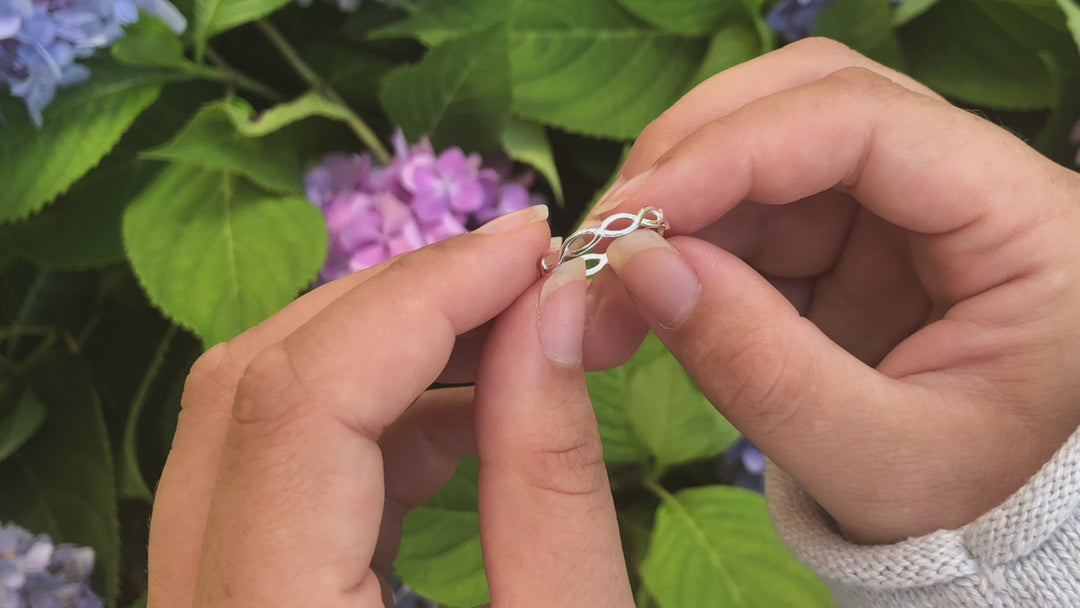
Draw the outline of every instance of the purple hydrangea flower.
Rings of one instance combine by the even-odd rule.
[[[766,18],[766,22],[769,27],[778,32],[789,42],[795,41],[812,35],[815,23],[820,15],[835,0],[781,0],[769,13]]]
[[[479,155],[467,155],[460,148],[452,147],[437,154],[427,139],[410,146],[400,131],[393,136],[395,154],[389,165],[384,167],[374,163],[369,155],[331,155],[304,176],[307,197],[325,214],[330,235],[329,257],[320,275],[321,282],[327,282],[383,262],[395,256],[466,232],[497,217],[544,201],[543,197],[528,192],[533,179],[531,173],[514,177],[510,160],[497,159],[487,166]]]
[[[743,436],[724,453],[719,464],[726,473],[733,485],[760,493],[764,492],[764,474],[766,459],[764,455],[754,444]]]
[[[55,546],[47,535],[35,536],[13,523],[0,527],[0,608],[104,608],[104,601],[90,590],[89,578],[93,569],[95,556],[93,549],[65,544]]]
[[[42,110],[53,100],[57,89],[80,83],[90,76],[89,70],[75,61],[93,55],[97,50],[108,46],[123,36],[123,26],[136,22],[140,10],[152,13],[179,34],[186,28],[186,21],[176,8],[166,0],[0,0],[0,90],[5,84],[12,95],[22,99],[35,125],[42,126]]]

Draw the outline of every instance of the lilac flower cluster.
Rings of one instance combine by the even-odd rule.
[[[55,545],[47,535],[35,536],[14,524],[0,526],[0,608],[104,608],[104,601],[91,591],[88,579],[94,567],[95,555],[93,549],[65,544]]]
[[[743,436],[725,452],[718,464],[728,480],[732,485],[760,493],[764,493],[764,474],[766,459],[764,455],[754,444]]]
[[[6,85],[12,95],[23,100],[35,125],[42,126],[42,110],[53,100],[57,89],[85,81],[91,75],[86,67],[76,63],[77,59],[89,57],[98,49],[107,47],[123,36],[123,27],[138,20],[140,9],[153,14],[179,34],[186,28],[186,20],[168,0],[0,0],[0,90]]]
[[[436,154],[427,138],[411,147],[400,130],[393,137],[395,155],[387,167],[375,165],[370,155],[331,155],[305,176],[307,196],[325,214],[330,234],[330,249],[327,262],[320,274],[320,281],[327,282],[380,263],[395,256],[468,231],[499,216],[545,201],[528,190],[533,178],[531,173],[511,176],[512,165],[508,159],[499,159],[487,167],[479,155],[467,155],[459,148],[453,147]]]

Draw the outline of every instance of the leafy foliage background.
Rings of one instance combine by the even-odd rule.
[[[173,433],[185,371],[205,347],[231,338],[277,311],[311,283],[326,256],[327,236],[321,215],[303,198],[302,173],[329,151],[371,149],[377,155],[395,125],[413,139],[429,134],[437,148],[454,145],[482,153],[502,149],[540,173],[555,202],[554,231],[566,232],[612,176],[629,141],[682,94],[712,74],[773,49],[779,43],[762,19],[771,4],[760,0],[430,0],[399,6],[369,2],[347,17],[328,4],[302,8],[282,0],[189,0],[177,3],[193,25],[181,39],[152,18],[142,18],[108,56],[93,60],[91,81],[61,92],[36,130],[19,104],[0,98],[7,124],[0,128],[0,491],[0,516],[63,541],[92,545],[99,555],[94,588],[114,606],[134,602],[145,590],[146,530],[152,495]],[[831,602],[820,584],[790,557],[774,536],[761,497],[718,482],[712,463],[737,437],[658,342],[650,339],[630,364],[589,377],[624,532],[628,562],[640,606],[738,606],[827,606]],[[1074,152],[1067,135],[1080,114],[1080,10],[1072,0],[837,0],[819,19],[816,31],[910,74],[953,100],[1011,128],[1053,159],[1070,165]],[[476,462],[468,459],[440,495],[409,515],[397,570],[409,585],[449,606],[470,606],[487,602],[475,499]]]

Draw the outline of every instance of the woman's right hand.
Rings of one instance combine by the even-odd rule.
[[[809,39],[721,73],[691,92],[643,132],[623,169],[626,184],[600,204],[604,213],[662,207],[676,236],[667,242],[646,230],[618,240],[608,250],[620,282],[609,277],[596,283],[589,344],[619,328],[630,331],[629,344],[640,338],[643,325],[631,319],[634,304],[715,405],[828,511],[849,539],[865,543],[886,543],[970,522],[1022,487],[1080,423],[1080,176],[1049,161],[998,126],[949,104],[919,84],[830,41]]]

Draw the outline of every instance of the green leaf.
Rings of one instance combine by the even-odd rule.
[[[648,553],[640,568],[644,583],[662,606],[729,606],[735,608],[772,608],[778,606],[806,608],[833,606],[830,596],[822,583],[794,559],[778,539],[770,522],[764,498],[748,491],[728,486],[708,486],[684,490],[672,497],[664,491]]]
[[[23,389],[12,407],[2,409],[3,414],[0,418],[0,463],[13,454],[37,432],[45,421],[46,410],[29,387]]]
[[[1080,48],[1080,7],[1076,4],[1075,0],[1057,0],[1057,3],[1066,17],[1066,23],[1076,45]]]
[[[146,184],[159,168],[146,163],[128,162],[99,167],[77,183],[62,201],[30,219],[12,226],[10,237],[21,256],[47,268],[64,270],[89,268],[123,260],[124,254],[120,234],[121,215],[133,194]]]
[[[18,452],[0,464],[0,487],[14,490],[0,492],[0,519],[14,522],[34,532],[48,534],[56,541],[92,546],[96,554],[95,569],[92,580],[95,590],[111,604],[116,598],[118,587],[119,542],[116,499],[110,450],[99,402],[85,370],[72,358],[59,358],[35,367],[31,387],[49,412],[43,427]]]
[[[138,21],[125,29],[125,36],[111,47],[111,53],[116,60],[124,64],[139,67],[160,67],[175,68],[189,64],[183,54],[183,45],[175,33],[161,20],[144,12]]]
[[[356,109],[378,109],[378,86],[388,72],[396,66],[396,62],[350,42],[339,40],[326,41],[316,40],[304,52],[305,57],[316,72],[322,76],[324,80]]]
[[[293,101],[277,105],[257,115],[251,106],[242,99],[232,98],[209,104],[203,107],[190,122],[172,141],[146,152],[147,158],[198,164],[208,168],[240,173],[267,189],[283,193],[300,193],[302,181],[301,163],[295,143],[290,134],[282,129],[308,117],[319,116],[341,120],[345,117],[345,110],[313,92]]]
[[[588,374],[589,393],[596,411],[604,446],[605,461],[609,464],[635,464],[654,460],[660,468],[716,456],[738,439],[739,433],[718,412],[699,390],[679,363],[651,333],[638,352],[629,362],[617,368]]]
[[[695,86],[712,76],[734,66],[754,58],[768,50],[768,40],[762,38],[760,30],[751,21],[745,20],[731,20],[721,27],[720,31],[711,38],[708,49],[703,60],[691,82],[691,86]]]
[[[488,28],[508,20],[514,13],[517,2],[513,0],[458,0],[454,2],[447,2],[443,0],[428,0],[406,8],[412,13],[409,18],[371,32],[369,36],[374,39],[400,37],[411,37],[419,40],[429,47],[434,47],[453,39]]]
[[[964,0],[948,0],[940,3],[899,31],[911,75],[944,95],[966,103],[1007,110],[1029,110],[1050,108],[1058,98],[1057,85],[1041,53],[1053,53],[1059,45],[1055,28],[1027,10],[1001,2]],[[1009,15],[1010,24],[1001,24],[1004,15]]]
[[[904,0],[895,7],[892,18],[894,25],[898,27],[910,21],[930,9],[933,5],[937,4],[940,0]]]
[[[432,49],[419,64],[397,68],[387,76],[380,97],[384,108],[391,121],[399,125],[411,141],[428,134],[437,149],[457,145],[468,151],[488,152],[497,149],[500,135],[508,119],[511,100],[507,40],[507,23],[501,22],[487,29],[452,40]]]
[[[564,205],[562,186],[549,139],[543,127],[534,123],[511,117],[501,137],[501,145],[508,155],[515,160],[529,165],[539,172],[545,178],[552,190],[559,206]]]
[[[819,16],[814,27],[814,34],[834,39],[846,44],[855,50],[883,64],[899,70],[904,70],[904,58],[894,31],[892,10],[889,3],[881,1],[851,0],[837,0]]]
[[[44,126],[39,130],[35,128],[26,112],[19,106],[5,106],[4,112],[7,123],[0,138],[0,190],[0,223],[23,218],[40,209],[66,190],[104,157],[136,119],[158,96],[163,80],[160,74],[123,70],[98,63],[94,68],[94,77],[88,82],[61,92],[44,113]]]
[[[140,116],[110,153],[92,170],[76,182],[58,202],[32,217],[10,226],[7,237],[20,256],[39,266],[56,270],[84,269],[118,262],[125,258],[121,233],[121,219],[128,202],[146,186],[161,169],[160,163],[137,159],[140,150],[159,144],[186,122],[197,107],[206,101],[206,94],[219,94],[216,86],[192,83],[178,83],[166,86],[158,100]]]
[[[217,34],[264,17],[288,4],[290,0],[195,0],[195,21],[193,33],[197,60],[201,62],[208,40]]]
[[[667,0],[660,2],[653,0],[618,0],[620,5],[635,16],[663,31],[690,36],[705,36],[717,33],[731,12],[741,12],[743,8],[743,0]]]
[[[128,207],[123,224],[124,242],[134,269],[152,301],[170,317],[196,332],[207,345],[228,340],[273,314],[296,296],[300,289],[309,284],[323,263],[327,249],[327,232],[322,214],[305,199],[298,197],[276,197],[227,172],[203,170],[195,165],[171,165]]]
[[[144,593],[141,597],[129,606],[129,608],[147,608],[148,596]]]
[[[481,549],[477,492],[479,462],[474,456],[463,460],[447,484],[425,504],[410,511],[405,518],[402,541],[394,569],[410,587],[419,593],[444,605],[456,608],[468,608],[489,603],[490,597]]]
[[[705,54],[707,41],[654,30],[625,12],[611,0],[522,0],[511,38],[511,58],[515,114],[570,131],[592,136],[627,140],[635,138],[646,125],[681,96],[693,78]]]

